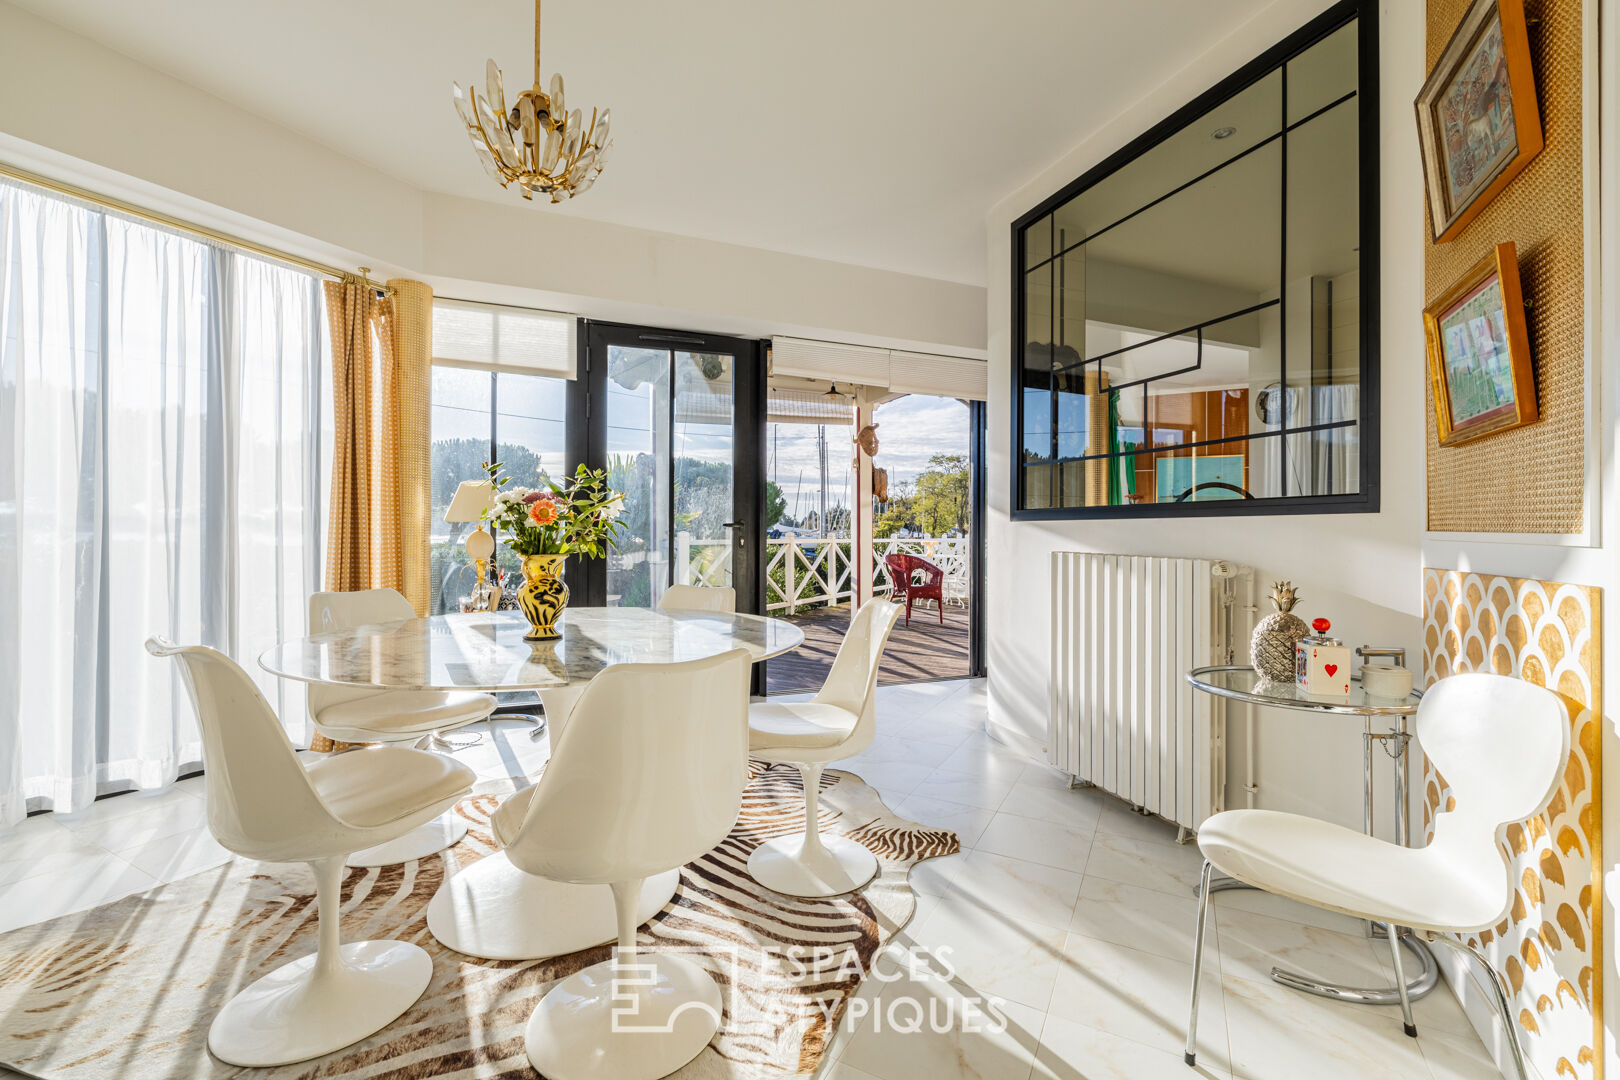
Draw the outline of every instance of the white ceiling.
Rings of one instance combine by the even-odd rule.
[[[984,215],[993,204],[1266,5],[1268,0],[829,0],[813,4],[785,0],[550,0],[544,13],[544,73],[563,72],[570,107],[612,106],[615,157],[600,182],[575,204],[534,209],[975,284],[985,282]],[[478,167],[450,103],[449,82],[482,83],[485,57],[501,63],[509,88],[526,84],[531,72],[532,9],[527,0],[13,0],[53,22],[427,190],[521,203],[489,181]]]

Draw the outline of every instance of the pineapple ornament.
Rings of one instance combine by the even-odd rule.
[[[1274,582],[1270,597],[1277,610],[1260,621],[1251,637],[1251,664],[1263,680],[1279,682],[1294,682],[1296,670],[1296,646],[1308,632],[1308,626],[1291,611],[1298,602],[1297,592],[1290,581]]]

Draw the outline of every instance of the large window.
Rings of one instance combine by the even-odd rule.
[[[474,525],[444,523],[444,515],[460,481],[483,479],[485,462],[500,461],[518,486],[539,487],[564,475],[566,383],[563,379],[435,366],[432,381],[431,436],[432,513],[431,614],[458,611],[460,598],[469,594],[476,580],[476,572],[464,553],[463,542]],[[498,542],[496,561],[500,575],[519,574],[519,559]]]
[[[574,375],[575,319],[550,312],[436,299],[434,306],[434,362],[431,393],[431,497],[430,614],[455,612],[476,582],[476,570],[465,554],[464,543],[474,524],[444,522],[444,515],[460,482],[483,480],[485,462],[501,462],[516,485],[539,487],[565,476],[567,380]],[[495,572],[514,589],[521,580],[519,560],[498,537]]]
[[[277,641],[302,634],[308,593],[320,587],[323,468],[319,449],[331,417],[320,281],[303,272],[18,184],[0,184],[0,827],[35,809],[78,810],[106,791],[162,785],[201,756],[197,725],[173,664],[156,662],[141,646],[149,634],[213,646],[233,656],[252,674],[296,740],[308,729],[302,688],[260,672],[254,659]]]
[[[1015,225],[1014,515],[1080,517],[1140,514],[1376,510],[1376,340],[1376,188],[1361,178],[1376,175],[1375,28],[1359,2],[1342,3],[1282,45],[1020,219]]]

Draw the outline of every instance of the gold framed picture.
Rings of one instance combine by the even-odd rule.
[[[1526,28],[1523,0],[1476,0],[1446,45],[1415,102],[1434,243],[1444,243],[1454,238],[1543,148],[1543,137]]]
[[[1515,245],[1509,242],[1500,244],[1424,312],[1427,351],[1437,419],[1438,441],[1443,447],[1533,422],[1539,418]]]

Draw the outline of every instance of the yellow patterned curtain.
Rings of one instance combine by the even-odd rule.
[[[429,597],[429,397],[431,353],[431,290],[423,283],[401,279],[389,282],[390,296],[378,297],[375,285],[352,276],[325,286],[333,359],[335,429],[325,588],[334,592],[386,587],[401,591],[420,614],[426,614]],[[317,732],[310,747],[317,752],[340,752],[352,744],[334,742]]]
[[[398,504],[397,475],[383,461],[382,418],[387,414],[387,372],[378,370],[379,334],[383,304],[372,286],[356,277],[325,284],[332,350],[334,427],[333,466],[329,513],[326,587],[330,592],[401,586],[398,565],[390,568],[381,557],[377,540],[381,515]],[[391,367],[392,346],[381,349]]]
[[[428,601],[429,425],[429,368],[431,361],[431,291],[425,284],[401,279],[389,282],[390,296],[378,297],[373,284],[352,277],[325,285],[333,353],[335,433],[326,573],[327,590],[346,591],[385,587],[398,590],[424,615]]]

